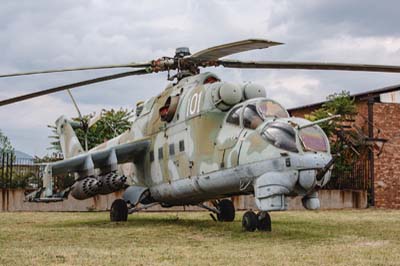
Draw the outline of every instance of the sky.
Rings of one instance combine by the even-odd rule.
[[[131,0],[108,1],[104,0],[19,0],[1,0],[0,5],[0,74],[56,68],[149,61],[164,56],[173,56],[176,47],[188,46],[192,53],[216,45],[251,38],[259,38],[285,43],[275,47],[232,55],[226,58],[245,60],[313,61],[400,65],[400,31],[398,24],[399,1],[341,0],[332,1],[316,0],[277,1],[271,0],[230,0],[179,1]],[[344,90],[356,93],[400,83],[400,74],[294,70],[248,70],[208,68],[225,81],[236,83],[252,82],[265,86],[268,96],[280,102],[287,108],[323,101],[327,95]],[[14,147],[29,154],[42,156],[48,153],[50,129],[46,126],[53,123],[61,115],[78,116],[66,92],[60,92],[27,101],[0,107],[0,130],[9,137]],[[158,73],[105,82],[71,90],[83,113],[97,112],[103,108],[133,108],[137,101],[146,99],[162,91],[167,84],[166,73]],[[0,79],[0,100],[26,93],[118,72],[118,70],[100,70],[96,71],[41,75]]]

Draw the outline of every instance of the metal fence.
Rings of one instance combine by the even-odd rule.
[[[40,187],[42,183],[41,178],[41,167],[35,164],[34,160],[29,158],[18,158],[12,153],[4,153],[0,155],[0,188],[6,189],[9,188],[35,188]]]
[[[14,154],[10,153],[5,153],[0,155],[0,188],[4,189],[11,188],[25,188],[34,189],[42,186],[42,166],[35,164],[33,159],[16,158]],[[345,170],[333,168],[331,179],[323,189],[343,189],[366,190],[370,187],[369,168],[369,162],[367,158],[361,158],[353,163],[351,168]],[[55,177],[55,183],[62,188],[73,184],[73,177],[71,178],[72,182],[66,182],[70,180],[64,176],[65,177],[59,178]]]
[[[344,190],[342,189],[363,190],[368,190],[370,186],[370,177],[369,179],[370,171],[369,167],[370,165],[368,158],[361,158],[354,162],[349,168],[344,170],[335,168],[335,165],[333,168],[330,181],[328,183],[323,189],[339,189]]]

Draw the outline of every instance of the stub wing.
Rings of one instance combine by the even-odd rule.
[[[99,169],[103,172],[108,172],[117,170],[117,165],[142,159],[150,144],[150,140],[148,138],[117,145],[103,150],[91,152],[50,164],[49,167],[52,175],[56,175],[70,173],[78,173],[81,177],[94,175],[94,169]]]
[[[48,202],[53,201],[62,200],[66,194],[62,193],[58,196],[53,194],[53,176],[73,173],[78,175],[80,180],[89,177],[95,176],[95,168],[102,176],[117,170],[118,164],[128,163],[129,162],[138,163],[144,160],[147,151],[150,145],[150,139],[145,138],[117,145],[104,149],[83,154],[64,160],[48,164],[46,166],[43,178],[43,189],[34,192],[27,196],[26,200],[40,202],[44,201]]]

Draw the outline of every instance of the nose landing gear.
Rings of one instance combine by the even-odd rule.
[[[234,205],[232,201],[228,199],[223,199],[221,200],[217,200],[211,201],[214,207],[211,207],[202,203],[197,205],[198,206],[207,210],[211,211],[210,215],[211,217],[214,221],[225,222],[230,222],[234,221],[235,217],[235,209]],[[214,215],[215,213],[217,216],[216,218]]]
[[[233,204],[231,200],[225,199],[222,200],[218,202],[216,207],[219,211],[219,213],[217,213],[217,217],[218,221],[225,222],[231,222],[234,220],[235,216],[235,209]]]
[[[261,211],[256,214],[252,211],[248,211],[244,213],[242,220],[242,226],[245,231],[249,231],[253,232],[257,229],[260,231],[271,231],[271,219],[269,213],[265,211]]]
[[[128,215],[128,208],[126,202],[122,199],[116,199],[112,204],[110,211],[110,220],[113,221],[118,222],[123,221],[127,221]]]
[[[260,231],[266,231],[270,232],[272,228],[271,227],[271,219],[269,213],[265,211],[261,211],[257,213],[257,220],[258,218],[257,229]]]

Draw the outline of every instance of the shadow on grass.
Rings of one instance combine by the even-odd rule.
[[[121,227],[125,228],[134,227],[150,227],[154,228],[156,226],[165,227],[172,226],[193,227],[201,229],[205,228],[216,227],[222,223],[215,222],[211,220],[194,219],[177,217],[178,216],[169,215],[171,216],[155,217],[148,217],[138,216],[130,217],[127,222],[110,222],[109,220],[105,220],[109,217],[103,217],[106,219],[86,220],[82,220],[76,221],[70,220],[66,220],[62,222],[52,223],[51,225],[47,225],[47,227],[82,227],[105,228],[116,228]]]
[[[159,230],[172,233],[177,232],[190,231],[197,234],[209,234],[226,237],[233,239],[244,239],[248,240],[261,239],[268,239],[288,241],[309,241],[316,242],[328,240],[338,236],[334,232],[340,231],[337,225],[329,229],[329,233],[327,235],[327,227],[317,223],[311,223],[307,221],[280,221],[282,220],[273,221],[273,232],[244,232],[242,228],[240,219],[230,223],[215,222],[212,220],[204,220],[201,218],[194,218],[180,217],[172,215],[163,215],[162,217],[150,216],[131,216],[127,222],[111,222],[104,219],[86,220],[66,220],[62,222],[53,223],[45,225],[36,225],[48,228],[85,228],[118,230],[123,229]]]

